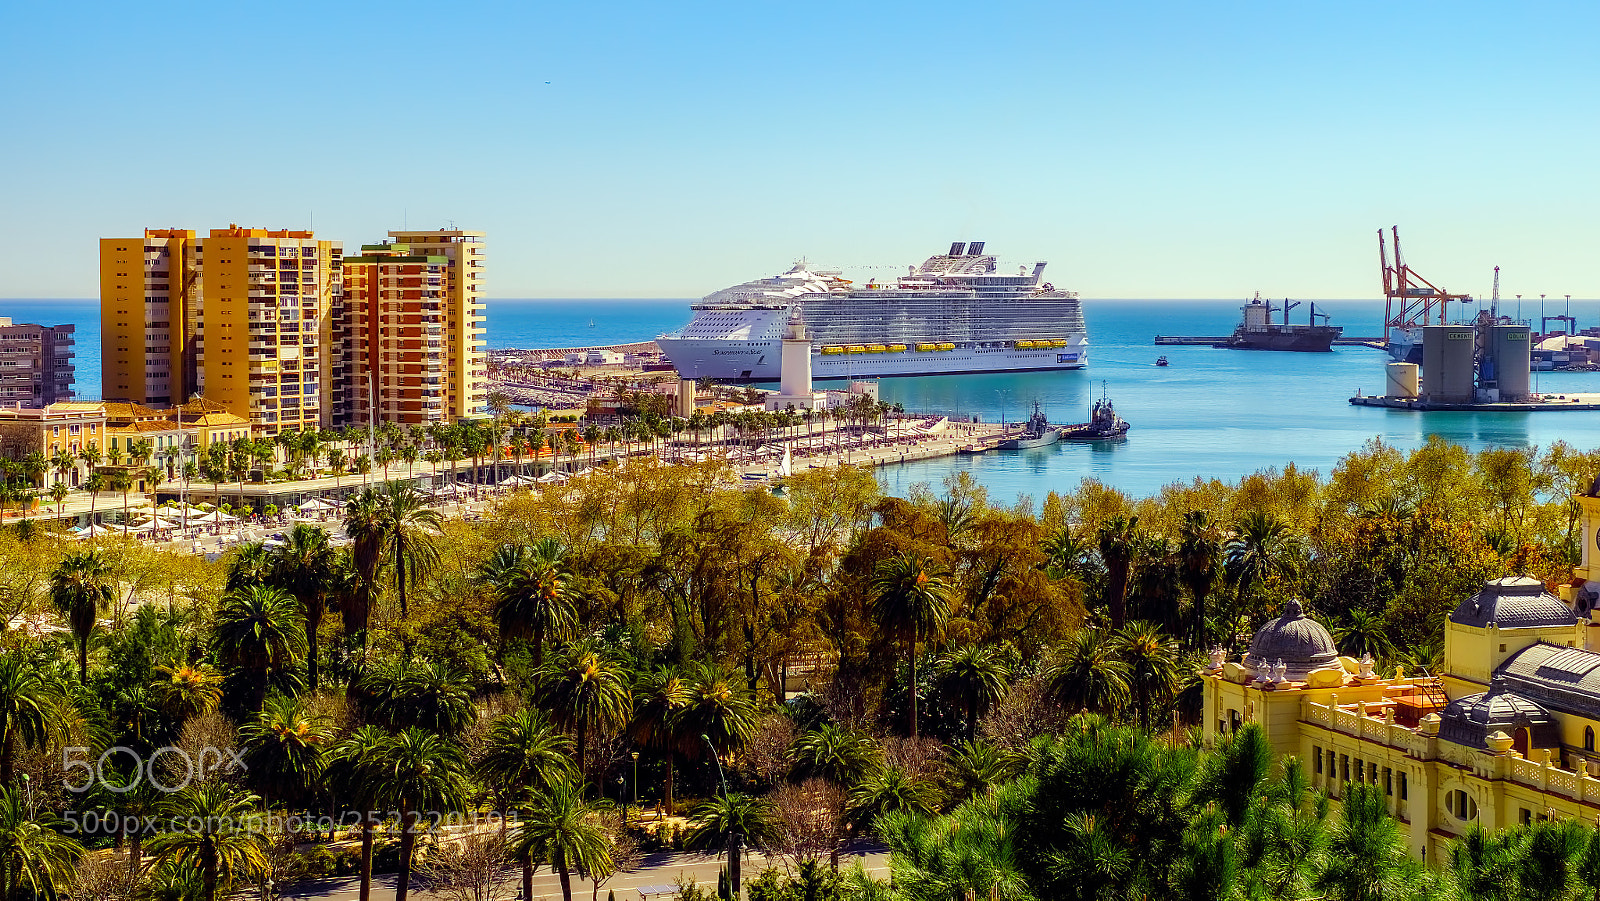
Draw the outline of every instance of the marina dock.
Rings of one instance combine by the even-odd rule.
[[[1231,335],[1205,336],[1177,336],[1157,335],[1154,340],[1154,344],[1160,346],[1210,346],[1227,343]],[[1385,339],[1381,336],[1375,337],[1342,337],[1333,339],[1332,344],[1336,346],[1361,346],[1376,349],[1385,349],[1387,345]]]
[[[1534,400],[1522,402],[1492,402],[1488,403],[1432,401],[1428,399],[1384,396],[1356,396],[1349,399],[1351,405],[1418,412],[1534,412],[1557,411],[1589,411],[1600,410],[1600,394],[1590,393],[1540,396]]]

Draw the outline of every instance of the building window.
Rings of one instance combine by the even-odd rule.
[[[1354,781],[1360,783],[1364,781],[1364,777],[1365,767],[1364,763],[1360,758],[1356,758],[1353,765],[1354,777]]]
[[[1532,820],[1531,811],[1526,808],[1520,808],[1519,814],[1520,820],[1520,824],[1526,826],[1531,824]]]
[[[1349,759],[1348,755],[1340,755],[1340,772],[1342,781],[1348,782],[1350,777]]]
[[[1384,792],[1387,797],[1393,795],[1393,773],[1390,768],[1385,767],[1383,772],[1384,776]]]
[[[1476,819],[1478,811],[1475,801],[1463,790],[1457,789],[1447,793],[1445,799],[1445,806],[1447,811],[1458,820],[1469,821]]]
[[[1592,727],[1586,727],[1584,735],[1584,747],[1585,751],[1591,752],[1595,751],[1595,733]]]
[[[1314,766],[1314,772],[1318,775],[1322,775],[1324,771],[1324,765],[1322,753],[1321,749],[1314,749],[1314,755],[1315,759]]]
[[[1368,782],[1374,785],[1376,785],[1378,781],[1378,767],[1376,763],[1371,763],[1369,766],[1369,775]]]

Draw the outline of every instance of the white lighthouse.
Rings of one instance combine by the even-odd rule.
[[[780,390],[766,398],[766,409],[770,411],[786,410],[791,406],[797,411],[825,409],[826,405],[826,393],[812,391],[812,345],[798,307],[791,309],[782,340],[780,378]]]

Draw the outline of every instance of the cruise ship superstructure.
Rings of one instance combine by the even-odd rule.
[[[684,378],[730,381],[762,381],[778,379],[783,331],[793,309],[797,307],[812,336],[813,376],[819,379],[1080,369],[1088,362],[1088,340],[1078,296],[1041,281],[1044,261],[1012,274],[1000,274],[996,257],[984,253],[984,242],[956,242],[947,254],[933,256],[890,284],[857,285],[832,271],[813,271],[801,262],[783,274],[719,290],[692,306],[694,317],[687,326],[659,337],[656,343]]]

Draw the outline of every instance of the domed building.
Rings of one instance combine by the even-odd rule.
[[[1218,648],[1204,671],[1203,735],[1209,744],[1249,723],[1259,723],[1277,753],[1301,758],[1315,786],[1340,799],[1354,781],[1377,788],[1406,832],[1414,856],[1444,864],[1450,840],[1477,825],[1497,829],[1548,817],[1600,818],[1600,759],[1600,622],[1600,485],[1595,490],[1581,498],[1586,551],[1572,583],[1553,593],[1539,580],[1520,575],[1494,579],[1456,605],[1443,624],[1445,644],[1441,672],[1377,674],[1371,661],[1342,656],[1331,634],[1293,599],[1256,633],[1242,658],[1228,661]]]
[[[1299,600],[1291,599],[1285,604],[1281,615],[1257,631],[1244,661],[1244,668],[1254,671],[1262,666],[1275,667],[1278,661],[1283,661],[1285,681],[1304,682],[1310,673],[1323,670],[1341,671],[1338,653],[1332,636],[1321,624],[1305,616]]]

